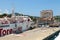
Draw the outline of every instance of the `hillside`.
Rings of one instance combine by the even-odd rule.
[[[60,16],[54,16],[55,20],[59,22],[60,22]]]
[[[40,17],[34,16],[26,15],[18,13],[15,13],[16,16],[29,16],[32,20],[36,22],[36,19]],[[13,14],[9,14],[3,13],[5,14],[0,15],[0,19],[1,18],[5,16],[11,17],[12,15]]]

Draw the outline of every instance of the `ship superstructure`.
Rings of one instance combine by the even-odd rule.
[[[19,33],[29,29],[30,27],[31,29],[31,24],[34,23],[31,19],[30,17],[26,16],[15,16],[14,11],[12,11],[12,15],[10,19],[9,17],[0,18],[0,36],[1,36],[13,33]]]

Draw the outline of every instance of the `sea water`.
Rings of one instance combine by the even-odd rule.
[[[42,40],[60,40],[60,31],[59,31],[55,33],[53,33],[53,34],[49,36]]]
[[[60,40],[60,32],[58,35],[54,40]]]

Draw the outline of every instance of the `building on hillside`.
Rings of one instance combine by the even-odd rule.
[[[53,11],[51,10],[42,10],[40,16],[41,14],[41,18],[53,18]]]
[[[40,14],[42,16],[39,18],[39,22],[37,22],[41,25],[46,25],[53,24],[54,23],[53,12],[52,10],[42,10]]]

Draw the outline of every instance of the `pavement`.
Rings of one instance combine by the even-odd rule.
[[[18,34],[11,34],[1,37],[0,36],[0,40],[42,40],[53,33],[59,30],[60,30],[60,28],[55,27],[53,28],[48,28],[45,27],[41,28],[36,28],[32,30],[26,31],[22,33]]]

